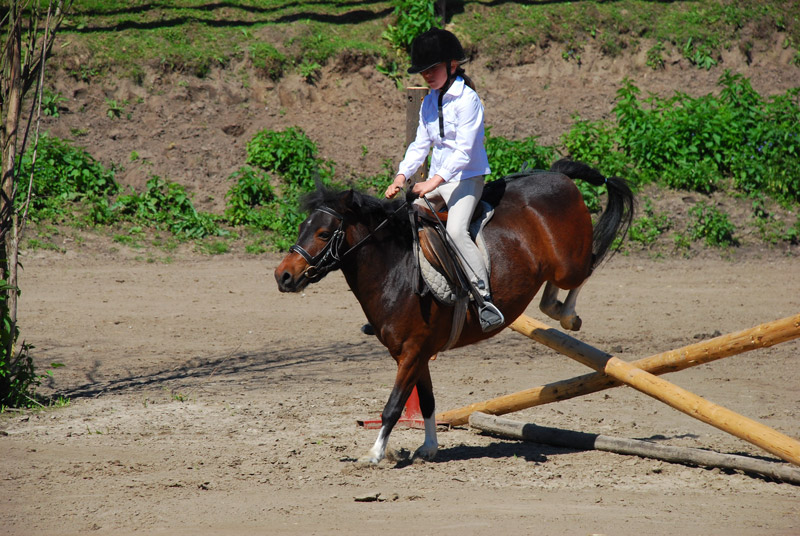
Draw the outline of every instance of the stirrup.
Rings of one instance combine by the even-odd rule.
[[[489,301],[484,301],[483,305],[479,308],[478,313],[479,318],[482,330],[485,333],[493,330],[503,325],[505,321],[504,317],[497,307]]]

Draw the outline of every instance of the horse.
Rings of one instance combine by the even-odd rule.
[[[413,389],[417,388],[425,433],[424,441],[412,457],[432,461],[438,450],[434,411],[436,407],[428,361],[448,343],[455,309],[436,300],[431,293],[415,292],[415,278],[419,277],[410,222],[404,207],[413,200],[381,200],[352,189],[339,191],[319,185],[303,199],[302,207],[309,215],[300,225],[297,241],[273,272],[280,292],[300,292],[309,284],[318,282],[333,270],[340,269],[377,337],[398,364],[394,385],[381,415],[381,427],[373,447],[358,461],[376,465],[385,457],[388,439]],[[469,308],[463,329],[453,348],[477,343],[498,333],[524,312],[544,283],[539,309],[569,330],[579,330],[582,321],[574,310],[580,288],[609,252],[616,237],[623,239],[633,219],[634,196],[625,178],[605,176],[587,164],[562,158],[545,171],[524,171],[487,183],[482,198],[495,208],[495,214],[483,231],[491,265],[490,286],[493,290],[492,301],[505,316],[505,323],[489,333],[483,333],[474,307]],[[593,226],[591,215],[574,180],[579,179],[607,189],[606,207]],[[569,291],[563,302],[558,300],[559,289]]]

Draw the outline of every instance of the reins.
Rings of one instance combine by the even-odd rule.
[[[305,259],[309,266],[304,270],[303,275],[313,282],[320,279],[329,272],[338,268],[343,258],[358,248],[388,223],[399,211],[407,206],[407,200],[403,202],[398,208],[363,238],[343,253],[339,251],[345,239],[344,227],[345,217],[329,207],[321,206],[313,210],[323,212],[336,218],[340,221],[339,225],[323,248],[317,255],[312,257],[303,247],[296,243],[290,247],[290,252],[295,252],[299,254]]]

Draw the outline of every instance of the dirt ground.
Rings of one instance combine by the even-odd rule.
[[[0,415],[0,523],[4,535],[141,534],[484,534],[489,533],[585,534],[800,535],[800,487],[752,476],[593,451],[584,452],[494,438],[463,427],[440,432],[440,455],[431,463],[382,462],[377,468],[354,463],[374,442],[377,431],[358,428],[356,420],[378,417],[394,380],[394,364],[378,341],[359,332],[364,315],[338,272],[299,295],[279,294],[272,275],[280,255],[248,256],[239,253],[210,257],[180,251],[171,263],[145,262],[138,253],[91,236],[63,244],[65,252],[26,251],[21,281],[20,323],[41,371],[52,361],[64,364],[42,390],[70,397],[67,408]],[[55,135],[73,136],[102,162],[124,166],[118,177],[124,185],[141,186],[151,172],[189,185],[202,209],[220,209],[230,172],[243,163],[246,142],[258,129],[302,125],[341,172],[379,171],[384,158],[398,158],[403,136],[403,96],[372,68],[330,65],[316,88],[291,77],[277,85],[252,78],[247,85],[225,72],[203,80],[151,73],[143,87],[124,82],[91,86],[61,77],[55,81],[69,98],[62,116],[46,124]],[[687,259],[652,259],[647,254],[616,255],[590,279],[578,304],[584,323],[578,338],[630,361],[800,312],[800,265],[795,254],[765,248],[745,255],[710,253]],[[712,90],[721,70],[701,71],[670,61],[665,72],[650,72],[638,56],[623,61],[596,58],[587,50],[582,68],[534,50],[528,63],[491,72],[479,58],[473,66],[496,135],[539,135],[550,144],[569,126],[572,111],[591,119],[608,115],[621,77],[631,75],[644,89],[669,94],[677,88],[700,95]],[[619,388],[518,413],[513,417],[547,426],[772,458],[762,450],[627,388]],[[793,437],[800,437],[800,342],[794,341],[666,376],[681,386]],[[438,410],[444,410],[585,373],[582,366],[508,330],[479,345],[444,353],[431,365]],[[787,62],[777,39],[748,65],[729,57],[761,92],[779,92],[800,84],[800,70]],[[422,431],[397,429],[389,446],[413,451],[422,441]],[[110,120],[103,110],[106,97],[129,101],[130,119]],[[533,304],[527,314],[549,323]]]
[[[394,364],[378,341],[359,332],[364,316],[338,271],[302,295],[278,293],[271,275],[279,256],[188,258],[161,265],[44,252],[26,262],[21,317],[40,363],[62,362],[53,386],[73,400],[67,408],[0,417],[1,516],[5,534],[348,534],[484,534],[489,530],[554,534],[800,534],[800,487],[750,476],[594,451],[583,452],[493,438],[462,427],[440,432],[441,449],[435,463],[382,463],[373,469],[353,463],[373,444],[377,431],[358,428],[356,420],[378,417],[393,382]],[[800,271],[796,259],[777,257],[737,262],[721,260],[654,260],[617,256],[593,276],[578,305],[585,322],[579,338],[629,361],[794,314],[800,310]],[[520,412],[515,418],[550,426],[770,458],[770,454],[627,388],[617,389]],[[722,360],[667,376],[679,385],[794,437],[800,437],[799,342],[795,341]],[[584,373],[584,367],[508,330],[482,344],[441,354],[432,367],[438,409],[443,410]],[[420,430],[396,430],[389,446],[413,450],[423,441]],[[545,320],[533,305],[527,314]]]

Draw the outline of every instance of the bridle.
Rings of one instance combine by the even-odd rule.
[[[321,212],[329,215],[339,220],[339,224],[323,248],[314,256],[308,253],[303,247],[296,243],[289,248],[289,252],[296,252],[306,260],[308,266],[301,275],[306,277],[312,283],[317,282],[328,273],[339,268],[343,258],[359,247],[367,240],[373,236],[396,214],[408,204],[404,201],[396,210],[358,242],[343,253],[340,252],[345,238],[345,217],[336,211],[328,207],[322,206],[315,208],[313,212]]]
[[[339,220],[339,225],[325,245],[318,254],[312,257],[303,247],[296,243],[289,248],[290,252],[295,252],[301,255],[306,261],[308,266],[302,274],[312,282],[318,281],[329,272],[337,268],[343,256],[340,252],[340,249],[345,237],[344,228],[344,217],[337,212],[327,207],[322,206],[314,210],[331,215]]]

